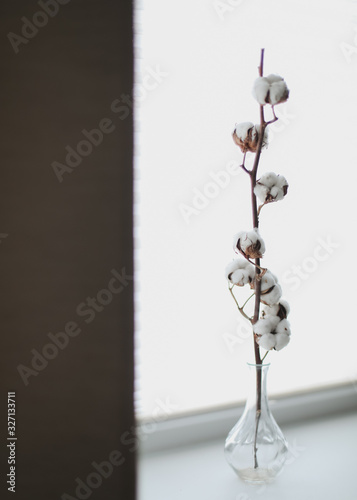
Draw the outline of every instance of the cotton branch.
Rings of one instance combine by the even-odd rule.
[[[247,300],[246,301],[242,307],[240,307],[238,302],[233,292],[233,290],[234,284],[231,288],[229,285],[229,290],[236,304],[239,311],[248,321],[252,322],[251,318],[244,312],[244,308],[247,303],[252,296]]]

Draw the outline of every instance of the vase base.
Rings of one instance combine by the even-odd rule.
[[[261,468],[248,468],[237,471],[236,472],[239,477],[246,482],[255,483],[267,483],[271,482],[276,478],[277,472],[272,469],[265,468]]]

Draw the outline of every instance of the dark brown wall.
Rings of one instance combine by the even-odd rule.
[[[134,500],[134,446],[122,443],[131,436],[133,423],[133,288],[131,279],[115,280],[112,270],[132,276],[132,114],[127,104],[116,113],[111,110],[112,101],[132,92],[132,6],[130,0],[71,0],[59,6],[58,12],[25,43],[19,43],[16,54],[8,38],[9,31],[20,36],[25,17],[30,20],[43,8],[33,0],[2,0],[1,5],[1,104],[0,233],[1,417],[1,468],[0,497],[34,500],[62,498],[65,493],[74,498]],[[52,166],[53,162],[65,163],[67,144],[75,149],[83,137],[82,130],[96,129],[104,118],[111,119],[114,127],[78,166],[64,173],[60,183]],[[6,441],[6,391],[16,391],[16,496],[7,492],[4,476],[8,471]],[[87,476],[96,471],[92,463],[107,461],[114,449],[123,454],[124,462],[114,467],[108,478],[92,475],[88,480],[94,484],[101,479],[100,487],[75,492],[77,477],[87,483]],[[48,346],[45,358],[36,365],[32,358],[52,341],[49,336],[73,327],[69,322],[77,323],[77,336],[60,335],[65,348],[54,351]],[[108,303],[91,307],[79,305],[99,293],[100,300]],[[118,293],[101,292],[109,283]],[[36,22],[45,22],[43,17],[37,15]]]

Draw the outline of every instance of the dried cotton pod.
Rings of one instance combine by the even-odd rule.
[[[256,152],[258,147],[259,140],[260,134],[260,125],[255,125],[251,122],[244,122],[236,125],[232,135],[234,141],[236,145],[240,147],[240,148],[243,153],[250,152]],[[267,128],[265,130],[262,147],[267,147]]]
[[[255,228],[253,230],[246,232],[244,231],[239,233],[235,236],[234,243],[234,250],[242,253],[249,258],[255,259],[258,258],[262,258],[265,251],[265,244],[259,233],[259,229]]]

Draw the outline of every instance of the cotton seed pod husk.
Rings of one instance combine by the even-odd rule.
[[[248,129],[246,133],[240,134],[237,133],[237,126],[234,130],[232,136],[235,143],[240,148],[243,153],[250,152],[256,153],[258,147],[260,134],[259,130],[260,126],[251,124],[253,125]],[[267,133],[265,130],[262,147],[267,147]]]

